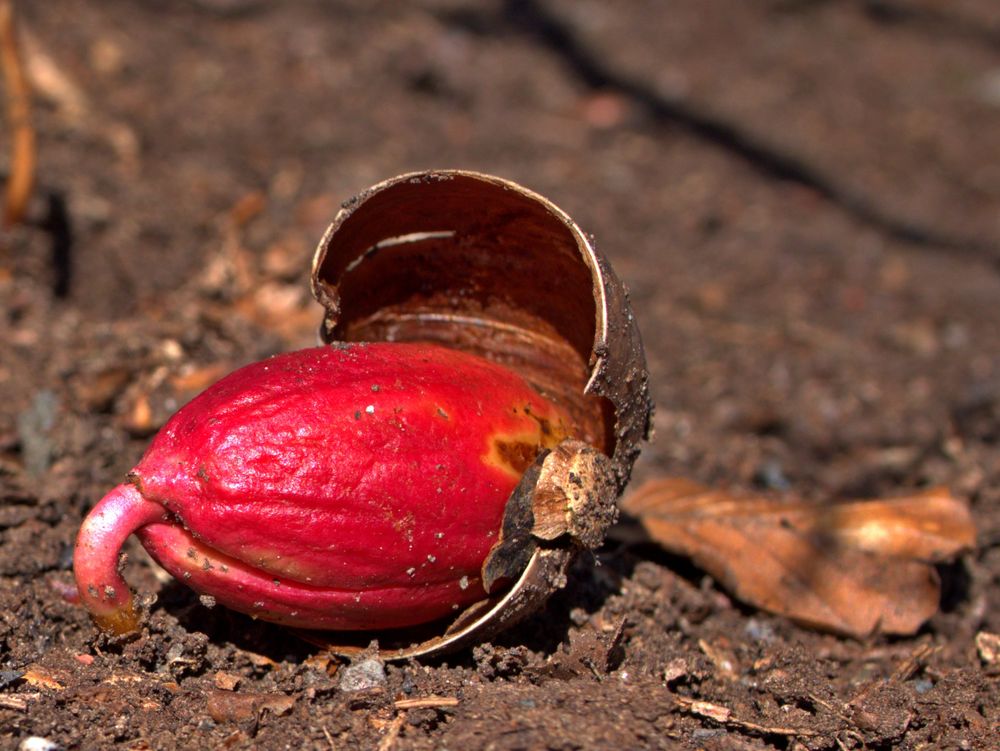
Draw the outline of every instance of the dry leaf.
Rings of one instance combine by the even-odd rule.
[[[36,665],[30,665],[22,677],[25,682],[34,687],[52,690],[62,690],[70,677],[63,671],[55,671]]]
[[[217,381],[233,369],[228,363],[199,367],[188,367],[169,378],[170,385],[177,393],[176,400],[187,400],[198,394]]]
[[[241,650],[240,654],[246,657],[253,666],[260,669],[267,668],[273,668],[277,667],[277,663],[269,657],[246,650]]]
[[[801,623],[861,638],[875,631],[896,634],[913,634],[938,608],[940,593],[937,573],[929,563],[950,558],[974,545],[975,531],[967,505],[940,489],[904,498],[817,505],[755,497],[740,498],[681,478],[665,478],[648,482],[624,500],[622,509],[639,520],[650,537],[671,552],[689,557],[743,601]]]

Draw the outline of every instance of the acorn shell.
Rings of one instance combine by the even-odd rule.
[[[502,540],[484,566],[484,575],[513,583],[451,621],[399,634],[376,634],[384,658],[403,658],[457,649],[485,639],[534,611],[565,581],[565,570],[580,547],[596,547],[615,515],[617,497],[625,487],[642,440],[648,437],[652,411],[644,353],[626,290],[592,242],[567,214],[543,197],[509,181],[475,172],[445,170],[404,174],[373,186],[345,204],[318,245],[311,276],[312,291],[325,310],[319,334],[324,342],[353,341],[431,342],[481,355],[520,373],[534,388],[570,413],[576,439],[541,457],[525,475],[508,504]],[[359,642],[341,633],[310,637],[339,653],[350,654],[366,646],[372,635]]]

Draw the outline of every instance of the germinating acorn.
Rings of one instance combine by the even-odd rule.
[[[310,629],[353,630],[404,627],[437,619],[485,597],[481,568],[497,539],[508,497],[541,450],[557,445],[570,430],[567,415],[532,389],[520,376],[485,359],[430,344],[337,344],[280,355],[233,372],[183,407],[162,429],[128,479],[103,498],[85,519],[77,540],[74,567],[81,598],[101,628],[120,634],[138,629],[139,613],[119,569],[120,548],[132,533],[167,571],[217,603],[268,621]]]

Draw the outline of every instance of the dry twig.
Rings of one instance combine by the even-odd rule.
[[[23,695],[4,695],[0,696],[0,708],[4,708],[19,711],[25,711],[28,707],[28,700],[38,698],[41,694],[25,694]]]
[[[401,731],[406,718],[405,712],[396,716],[388,727],[386,734],[378,745],[378,751],[390,751],[398,737]]]
[[[394,704],[395,709],[403,710],[429,708],[454,707],[459,705],[459,700],[454,697],[447,697],[432,695],[431,696],[397,700]]]
[[[11,133],[11,161],[5,197],[3,218],[4,226],[8,228],[23,220],[35,181],[36,153],[36,135],[31,123],[31,92],[19,49],[12,0],[1,0],[0,5],[0,64],[2,68],[7,101],[7,110]]]
[[[722,725],[757,734],[766,735],[811,737],[818,734],[812,730],[780,726],[767,726],[739,719],[733,716],[732,711],[727,707],[682,696],[673,696],[679,709],[693,715],[712,720]]]

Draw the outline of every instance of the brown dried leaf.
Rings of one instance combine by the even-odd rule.
[[[246,650],[241,650],[240,654],[247,658],[248,661],[255,667],[261,669],[267,668],[268,669],[277,667],[277,663],[267,656]]]
[[[177,392],[177,399],[189,399],[206,389],[233,369],[229,364],[223,363],[200,367],[187,367],[170,377],[169,382],[173,390]]]
[[[33,687],[52,690],[63,690],[69,679],[69,675],[63,671],[56,671],[37,665],[30,665],[22,677],[24,681]]]
[[[937,610],[940,594],[937,573],[928,562],[944,560],[974,546],[975,531],[967,505],[940,489],[904,498],[840,503],[824,506],[754,497],[741,498],[676,477],[650,481],[623,501],[623,510],[639,519],[649,536],[669,551],[689,557],[743,601],[810,626],[859,637],[878,631],[896,634],[912,634]]]

